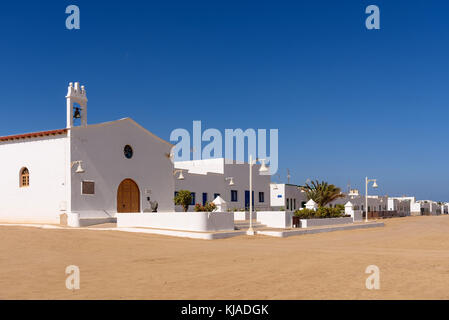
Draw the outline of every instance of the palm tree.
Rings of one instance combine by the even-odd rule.
[[[332,184],[328,184],[328,183],[324,181],[320,182],[316,180],[310,183],[310,184],[306,182],[305,186],[300,186],[301,189],[305,191],[309,200],[311,199],[316,202],[319,207],[322,207],[336,199],[346,196],[341,192],[341,189]]]

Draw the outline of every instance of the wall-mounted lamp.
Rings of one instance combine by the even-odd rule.
[[[85,171],[82,167],[82,165],[81,165],[83,161],[79,160],[77,161],[73,161],[71,164],[71,168],[73,168],[75,164],[78,164],[78,166],[75,172],[76,173],[81,174],[79,173],[84,173]]]
[[[183,170],[181,169],[177,169],[173,171],[173,175],[176,175],[179,171],[179,175],[177,179],[179,180],[183,180],[185,179],[183,175]]]
[[[257,160],[261,162],[261,166],[259,170],[259,172],[268,172],[269,169],[268,168],[265,163],[266,159],[259,159]]]
[[[232,177],[228,177],[224,179],[227,180],[225,181],[230,180],[229,185],[231,186],[235,184],[233,179],[235,178]]]

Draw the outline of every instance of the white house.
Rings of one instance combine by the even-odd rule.
[[[414,215],[438,215],[442,214],[442,206],[436,202],[431,200],[418,200],[417,202],[416,200],[415,210],[416,214]]]
[[[21,222],[60,223],[60,216],[68,216],[73,225],[79,224],[90,224],[114,220],[117,212],[140,212],[149,207],[149,201],[157,201],[159,211],[174,211],[173,200],[174,183],[173,178],[173,166],[169,156],[172,145],[153,134],[129,118],[92,125],[87,125],[87,98],[84,86],[70,83],[67,95],[67,126],[63,129],[0,137],[0,156],[2,160],[0,189],[2,196],[0,203],[0,222]]]
[[[306,203],[308,200],[305,192],[299,188],[299,186],[291,184],[271,183],[270,186],[270,201],[272,209],[279,209],[283,208],[288,211],[295,211],[301,208],[304,208]]]
[[[349,201],[351,202],[355,210],[359,210],[366,211],[365,195],[361,195],[357,189],[352,189],[348,194],[344,194],[344,197],[339,198],[331,202],[328,206],[332,207],[338,204],[345,205]],[[388,207],[388,196],[368,195],[368,212],[387,211]]]
[[[401,215],[402,216],[407,216],[411,215],[411,209],[412,201],[411,197],[388,197],[388,211],[395,211]]]
[[[404,205],[404,200],[409,202],[409,208],[410,215],[414,216],[425,215],[438,215],[444,213],[444,208],[434,201],[430,200],[417,200],[413,197],[402,196],[404,197],[396,197],[390,198],[401,201]]]
[[[399,197],[389,197],[388,200],[388,210],[396,211],[401,213],[401,212],[405,213],[406,216],[413,215],[420,215],[420,212],[419,205],[416,201],[415,197],[406,196],[403,196]]]
[[[249,163],[227,163],[224,158],[215,158],[213,159],[207,159],[175,162],[174,166],[177,171],[175,178],[175,192],[182,190],[189,190],[192,194],[192,204],[189,208],[189,212],[194,209],[193,204],[204,204],[206,201],[211,202],[219,195],[227,204],[227,209],[233,211],[248,209],[250,204],[249,181]],[[259,172],[261,164],[254,164],[252,170],[253,207],[257,210],[268,210],[270,206],[270,175]],[[178,175],[182,172],[184,179],[180,180]],[[181,206],[176,206],[176,211],[182,211]]]
[[[441,210],[443,211],[440,213],[445,214],[449,214],[449,203],[444,203],[442,206]]]

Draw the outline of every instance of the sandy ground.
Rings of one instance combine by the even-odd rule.
[[[208,241],[112,231],[77,230],[48,230],[24,227],[0,227],[0,299],[255,299],[449,299],[449,216],[433,217],[413,217],[384,220],[386,227],[373,229],[342,231],[311,235],[304,235],[281,239],[261,236]],[[81,290],[69,291],[65,286],[66,277],[65,270],[68,265],[78,265],[81,273]],[[368,290],[365,286],[365,267],[375,264],[380,268],[380,290]]]

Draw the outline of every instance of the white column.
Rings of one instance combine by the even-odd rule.
[[[68,92],[66,97],[67,111],[67,115],[66,128],[71,128],[73,125],[73,102],[71,97],[73,93],[73,83],[71,82],[69,83]]]
[[[366,216],[365,221],[368,222],[368,178],[367,176],[365,181],[366,183],[365,187],[366,185],[365,196],[365,206]]]
[[[253,163],[252,156],[250,153],[249,158],[249,197],[250,205],[249,203],[250,211],[250,221],[249,228],[247,232],[248,235],[254,235],[254,232],[252,224],[252,212],[253,208],[252,203],[252,167]]]

